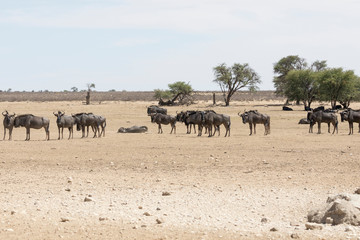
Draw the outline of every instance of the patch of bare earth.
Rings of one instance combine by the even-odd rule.
[[[359,227],[323,225],[323,230],[306,230],[307,212],[323,204],[328,196],[344,192],[351,193],[358,187],[360,137],[358,133],[349,136],[347,123],[339,123],[339,133],[334,135],[328,134],[323,124],[322,134],[308,134],[308,125],[298,125],[298,120],[307,116],[300,105],[291,112],[283,112],[277,101],[233,102],[230,107],[211,107],[209,102],[203,102],[187,107],[169,107],[168,112],[173,115],[178,111],[188,109],[211,109],[231,116],[231,137],[224,139],[225,130],[221,127],[221,136],[207,137],[198,137],[194,134],[186,134],[185,126],[177,122],[176,134],[169,134],[171,126],[163,126],[164,134],[157,134],[157,128],[146,114],[146,107],[155,102],[140,102],[108,101],[87,106],[77,102],[1,102],[1,108],[18,114],[31,113],[50,118],[50,141],[45,141],[45,130],[31,130],[31,141],[25,142],[25,128],[14,129],[12,141],[1,141],[0,158],[0,239],[213,239],[288,239],[292,238],[309,239],[355,239],[360,236]],[[52,111],[63,110],[68,114],[79,112],[92,112],[107,117],[106,137],[80,139],[80,132],[74,132],[74,139],[66,140],[68,132],[64,131],[65,139],[57,140],[57,129]],[[271,135],[263,136],[264,127],[258,124],[256,135],[249,136],[249,126],[243,124],[237,114],[245,109],[256,109],[271,116]],[[150,128],[147,134],[117,134],[118,128],[144,124]]]

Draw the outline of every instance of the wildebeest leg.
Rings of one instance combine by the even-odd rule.
[[[85,136],[85,126],[81,126],[82,130],[82,138],[86,137]]]
[[[160,134],[161,133],[162,135],[162,128],[160,122],[158,125],[158,134]]]
[[[176,125],[175,124],[171,124],[171,125],[172,128],[170,133],[171,135],[174,129],[174,134],[176,134]]]
[[[30,139],[30,128],[28,127],[26,127],[26,137],[25,141],[31,140]]]
[[[73,127],[69,127],[68,129],[69,131],[69,135],[68,139],[70,139],[72,133],[73,134],[72,130],[73,132]]]
[[[4,126],[4,133],[3,140],[5,140],[6,132],[6,128]]]
[[[212,125],[209,125],[208,128],[208,133],[209,133],[208,137],[211,137],[212,135]]]
[[[248,135],[252,135],[252,123],[249,123],[250,134]]]
[[[202,134],[202,129],[203,127],[200,123],[198,126],[198,136],[201,136]]]
[[[353,122],[349,122],[349,135],[352,134],[353,134]]]
[[[321,134],[321,122],[318,122],[318,134]]]
[[[64,127],[62,127],[61,132],[61,136],[62,134],[61,139],[63,139],[63,133]]]
[[[330,121],[328,124],[328,133],[330,133]],[[335,125],[334,126],[335,128]],[[335,132],[335,129],[334,130]]]
[[[49,132],[49,125],[44,127],[46,134],[46,139],[44,140],[49,140],[50,139]]]
[[[9,128],[9,139],[7,140],[11,140],[12,138],[12,132],[13,128],[11,128],[13,127]]]
[[[254,127],[254,134],[256,134],[256,123],[253,123]]]

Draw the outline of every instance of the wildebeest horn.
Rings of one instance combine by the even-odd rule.
[[[9,113],[8,112],[6,109],[3,113],[2,111],[2,115],[5,116]],[[4,115],[4,113],[5,113],[5,114]]]
[[[54,112],[52,113],[56,116],[58,114]]]

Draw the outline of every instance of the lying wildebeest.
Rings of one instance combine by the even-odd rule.
[[[249,123],[250,133],[249,135],[252,135],[252,126],[254,126],[254,134],[256,134],[256,124],[264,124],[265,130],[264,135],[270,134],[270,116],[267,116],[269,115],[259,113],[257,110],[251,110],[240,114],[240,112],[237,114],[241,117],[244,124]]]
[[[293,111],[293,109],[289,107],[285,106],[283,106],[282,109],[284,111]]]
[[[310,122],[307,118],[304,118],[300,119],[300,120],[298,124],[310,124]]]
[[[7,110],[5,110],[2,114],[4,117],[3,123],[4,129],[4,135],[3,140],[5,140],[6,133],[6,129],[10,130],[9,131],[9,139],[7,140],[11,140],[12,138],[12,132],[14,125],[15,114],[16,115],[14,112],[12,115],[9,114]]]
[[[154,113],[150,115],[151,117],[151,122],[159,124],[158,125],[158,133],[163,133],[162,129],[161,124],[165,124],[166,125],[170,124],[172,128],[170,134],[174,131],[174,134],[176,134],[176,117],[170,116],[171,115],[167,115],[160,113]]]
[[[167,115],[167,109],[159,107],[155,105],[152,105],[147,108],[147,113],[149,117],[152,114],[157,113],[161,113]]]
[[[94,136],[93,136],[95,139],[98,129],[98,122],[95,116],[91,113],[78,113],[76,114],[72,114],[72,118],[73,116],[75,118],[75,122],[77,126],[77,131],[82,131],[82,138],[84,138],[85,136],[85,128],[87,128],[87,132],[86,136],[87,138],[88,137],[89,131],[89,127],[91,127],[94,133]]]
[[[46,133],[46,139],[44,140],[49,140],[50,136],[49,129],[49,123],[50,123],[49,119],[48,119],[44,117],[35,116],[31,114],[23,114],[25,115],[20,115],[15,117],[14,121],[14,125],[16,128],[21,126],[26,128],[26,137],[25,141],[31,140],[30,139],[30,128],[39,129],[44,128]]]
[[[63,132],[64,128],[68,128],[69,132],[69,136],[68,138],[69,140],[71,136],[73,139],[73,127],[75,123],[75,119],[73,116],[69,116],[65,115],[65,112],[58,111],[58,113],[53,112],[53,113],[56,117],[57,118],[56,121],[58,129],[58,140],[60,140],[60,128],[61,130],[61,137],[63,140]]]
[[[341,117],[341,121],[348,121],[349,125],[349,135],[352,134],[353,134],[353,124],[354,122],[359,123],[359,133],[360,131],[360,110],[356,110],[348,109],[340,113]]]
[[[216,131],[218,131],[218,135],[220,135],[220,125],[224,125],[224,126],[226,130],[225,137],[228,136],[230,137],[230,127],[231,125],[230,116],[223,114],[218,114],[213,111],[202,112],[202,125],[207,128],[209,133],[208,137],[210,137],[214,135]],[[212,128],[214,125],[214,132],[212,132]]]
[[[332,123],[334,127],[333,133],[334,135],[335,129],[338,134],[338,122],[336,114],[332,112],[327,112],[320,110],[318,111],[308,112],[307,117],[307,118],[310,122],[309,133],[312,133],[313,131],[313,125],[316,123],[318,123],[318,134],[322,133],[321,132],[321,123],[323,122],[328,124],[328,131],[330,134],[330,123]]]
[[[192,125],[194,129],[194,133],[196,133],[196,125],[198,125],[202,123],[201,115],[199,111],[185,111],[187,112],[181,111],[183,112],[177,113],[176,117],[177,121],[184,122],[187,128],[187,134],[190,134],[191,132],[191,127]]]
[[[129,128],[126,128],[122,127],[118,129],[118,133],[144,133],[148,131],[148,130],[147,126],[133,126]]]

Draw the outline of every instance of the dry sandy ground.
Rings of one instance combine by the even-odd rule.
[[[85,106],[77,102],[1,102],[0,109],[6,109],[17,114],[30,113],[51,118],[51,141],[45,141],[45,130],[31,130],[31,141],[25,142],[25,128],[14,129],[13,141],[0,141],[0,239],[228,239],[290,239],[293,233],[301,239],[357,239],[360,235],[360,228],[354,227],[325,225],[323,230],[305,230],[306,217],[309,210],[322,205],[330,195],[346,192],[351,194],[359,185],[360,133],[349,136],[347,123],[339,123],[339,133],[334,135],[327,133],[324,124],[322,134],[308,134],[308,125],[298,125],[298,120],[306,116],[300,105],[292,112],[281,111],[279,106],[266,106],[277,102],[233,102],[230,107],[212,107],[203,102],[186,109],[210,109],[230,115],[232,120],[231,137],[225,139],[223,127],[220,137],[198,137],[194,134],[186,134],[185,126],[178,122],[176,134],[169,135],[170,126],[163,126],[164,134],[157,134],[157,128],[146,114],[146,107],[151,102],[106,102],[96,105]],[[85,111],[107,116],[106,136],[102,138],[90,138],[80,139],[80,132],[75,132],[74,139],[67,140],[67,131],[63,140],[57,140],[57,129],[52,111],[65,110],[67,114]],[[258,126],[256,135],[250,137],[248,125],[243,124],[237,114],[245,109],[256,109],[271,116],[271,135],[263,136],[264,126]],[[147,125],[150,131],[145,134],[117,134],[118,127],[129,127],[133,125]],[[178,111],[187,108],[169,107],[168,112],[174,115]],[[90,194],[92,201],[88,202],[83,201]]]

